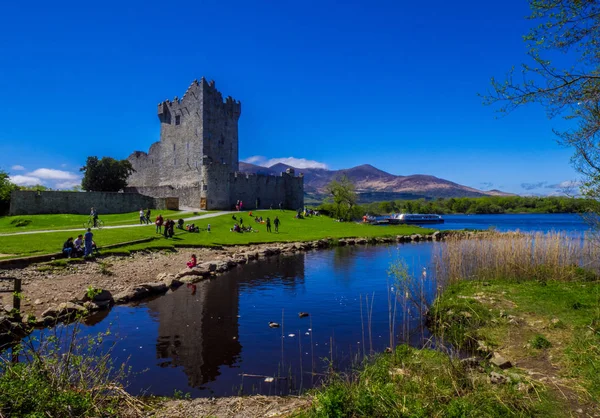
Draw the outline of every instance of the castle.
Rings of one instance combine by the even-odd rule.
[[[238,144],[238,121],[241,114],[241,103],[230,96],[224,101],[220,92],[216,89],[214,81],[208,82],[203,78],[193,81],[181,99],[175,97],[173,101],[167,100],[158,104],[158,115],[161,125],[160,140],[150,146],[149,152],[135,151],[128,158],[135,171],[128,179],[128,186],[125,191],[134,192],[153,197],[178,197],[180,205],[199,209],[232,209],[238,200],[243,201],[246,208],[259,208],[277,207],[281,203],[287,209],[297,209],[304,206],[304,186],[302,174],[295,176],[294,170],[290,169],[278,176],[239,173]]]

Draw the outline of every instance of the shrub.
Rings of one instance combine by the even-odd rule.
[[[542,349],[549,348],[551,345],[550,341],[549,341],[542,335],[537,334],[530,342],[531,346],[534,348],[538,349]]]
[[[13,349],[13,355],[17,355],[22,362],[14,363],[0,356],[0,416],[23,417],[95,417],[120,416],[119,405],[125,398],[127,404],[140,404],[125,392],[121,384],[127,374],[126,366],[113,367],[111,360],[111,349],[101,354],[100,349],[108,332],[84,340],[79,337],[79,323],[70,327],[56,327],[48,337],[43,334],[38,338],[29,338]]]

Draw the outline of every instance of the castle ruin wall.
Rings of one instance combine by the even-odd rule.
[[[172,195],[161,198],[133,193],[101,192],[78,192],[56,191],[12,191],[9,215],[59,214],[89,214],[92,207],[96,208],[99,214],[127,213],[137,211],[141,208],[163,210],[168,209],[177,209],[177,205],[172,206]]]

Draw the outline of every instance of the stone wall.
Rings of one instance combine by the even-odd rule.
[[[179,206],[193,208],[200,208],[200,187],[183,187],[161,186],[157,186],[155,187],[127,187],[123,190],[128,193],[138,193],[142,195],[151,196],[158,198],[163,198],[174,197],[178,199]]]
[[[11,193],[10,215],[57,214],[65,213],[74,214],[89,214],[91,207],[96,208],[99,214],[118,213],[126,213],[148,208],[162,210],[167,209],[167,197],[173,196],[154,197],[133,193],[90,192],[36,191],[15,191]],[[171,202],[168,209],[178,210],[178,202]]]
[[[263,175],[248,175],[240,173],[234,173],[230,175],[230,208],[235,207],[237,200],[243,200],[245,208],[251,209],[256,208],[256,201],[258,197],[260,201],[259,209],[267,209],[272,207],[276,210],[281,202],[285,209],[290,209],[295,210],[304,207],[303,176],[295,177],[292,171],[291,173],[283,173],[279,176]]]

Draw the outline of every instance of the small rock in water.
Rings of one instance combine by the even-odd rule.
[[[289,334],[288,337],[295,337],[295,334],[291,333],[293,334]]]
[[[269,383],[274,381],[274,378],[272,377],[266,377],[264,381],[265,382]]]

